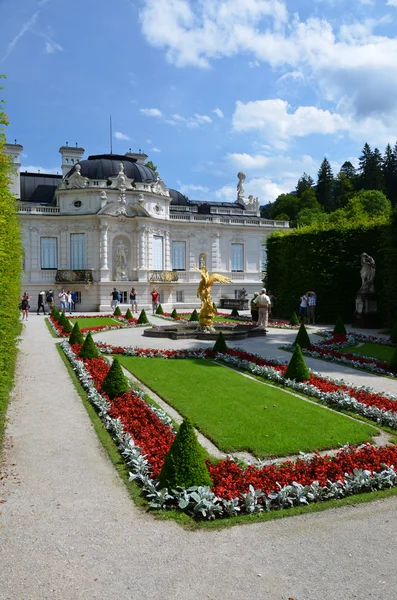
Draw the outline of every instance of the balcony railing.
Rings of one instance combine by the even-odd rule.
[[[28,214],[59,214],[60,212],[60,208],[58,207],[40,206],[33,206],[19,205],[18,207],[18,211],[19,213]]]
[[[154,283],[174,283],[179,281],[178,272],[172,271],[162,271],[157,270],[153,271],[149,271],[148,278],[149,282]]]
[[[92,270],[81,269],[77,270],[59,270],[56,272],[55,281],[58,283],[87,283],[85,284],[93,283],[93,277]]]

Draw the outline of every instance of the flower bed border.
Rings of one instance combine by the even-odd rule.
[[[127,319],[123,316],[115,316],[112,314],[106,314],[102,315],[91,315],[87,316],[83,315],[69,317],[65,317],[69,320],[71,318],[75,319],[92,318],[112,318],[121,322],[119,324],[111,325],[106,325],[82,328],[81,332],[83,335],[89,332],[94,333],[128,328],[143,327],[148,326],[148,324],[139,324],[136,319]],[[57,337],[65,338],[70,336],[70,333],[64,333],[63,329],[53,317],[49,314],[48,321],[53,331]]]
[[[366,444],[359,448],[345,446],[333,457],[315,454],[313,458],[303,456],[294,463],[287,461],[280,465],[272,465],[268,468],[284,481],[289,471],[295,474],[304,471],[305,484],[299,483],[295,480],[282,485],[276,481],[275,489],[266,493],[250,484],[245,483],[246,493],[240,492],[235,496],[227,494],[222,498],[209,488],[201,487],[175,490],[159,489],[158,484],[150,476],[151,468],[148,461],[134,441],[130,433],[126,433],[120,419],[112,419],[109,415],[111,407],[108,399],[99,393],[83,362],[77,358],[71,346],[65,340],[60,344],[87,394],[88,399],[95,408],[118,447],[130,470],[130,480],[139,480],[150,507],[157,509],[173,508],[177,507],[198,519],[210,520],[215,518],[236,516],[240,513],[252,514],[277,509],[288,508],[331,499],[338,499],[365,491],[374,491],[393,487],[397,485],[397,474],[392,463],[388,465],[380,462],[384,456],[394,463],[397,458],[397,447],[379,448]],[[318,480],[306,481],[310,474],[312,466],[320,461],[334,465],[341,459],[343,465],[347,464],[351,471],[333,481],[328,478],[323,486]],[[214,466],[208,465],[212,477],[222,477],[222,471],[239,470],[246,475],[259,474],[260,470],[252,466],[244,469],[229,458]],[[377,465],[377,469],[358,468],[353,465],[355,461],[361,466],[367,454],[373,461],[372,466]],[[201,349],[197,351],[183,351],[183,357],[200,354],[203,358],[208,352]],[[171,419],[161,410],[156,408],[159,418]],[[219,490],[223,489],[218,480],[213,487]],[[160,356],[160,352],[151,352],[151,356]],[[176,358],[168,354],[167,358]],[[216,355],[216,359],[222,358]]]

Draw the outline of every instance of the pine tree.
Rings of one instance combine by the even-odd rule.
[[[359,185],[360,189],[369,190],[382,190],[384,186],[382,168],[382,155],[376,147],[373,152],[367,143],[363,146],[362,154],[359,159],[359,170],[360,174],[359,179]]]
[[[211,486],[212,482],[205,463],[203,450],[198,441],[192,424],[189,418],[185,418],[182,423],[168,453],[167,453],[159,478],[160,488],[165,487],[173,489],[179,487],[187,488],[195,486]]]
[[[322,163],[318,172],[318,177],[316,191],[316,195],[317,199],[321,206],[323,206],[326,212],[331,212],[334,208],[334,198],[333,194],[334,186],[334,180],[332,172],[331,166],[327,158],[325,157]]]
[[[335,197],[335,208],[343,208],[354,195],[357,189],[357,179],[356,170],[350,161],[345,161],[342,166],[336,178],[334,191]]]
[[[388,198],[391,202],[393,206],[397,204],[397,156],[395,150],[394,151],[389,143],[386,147],[382,167],[383,176],[384,180],[385,192]]]
[[[305,173],[303,173],[302,177],[299,179],[296,188],[296,197],[301,198],[303,193],[307,190],[312,188],[314,184],[314,182],[311,176]]]
[[[122,395],[129,390],[128,381],[124,374],[121,366],[118,359],[114,357],[114,359],[108,373],[103,381],[102,386],[103,391],[111,398]]]
[[[84,337],[81,332],[78,322],[76,321],[71,334],[69,338],[69,342],[71,345],[76,344],[83,344],[84,342]]]

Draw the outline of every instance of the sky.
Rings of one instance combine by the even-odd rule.
[[[167,186],[181,191],[191,199],[235,201],[238,171],[246,172],[245,195],[254,194],[262,205],[295,188],[298,179],[305,171],[315,179],[321,162],[326,155],[336,173],[346,159],[356,164],[365,141],[383,152],[386,145],[397,141],[397,0],[117,0],[111,3],[103,0],[0,0],[0,73],[6,74],[2,93],[10,121],[6,141],[23,144],[22,170],[61,173],[59,147],[67,143],[84,147],[86,156],[110,152],[109,118],[112,114],[113,153],[143,150],[154,163]]]

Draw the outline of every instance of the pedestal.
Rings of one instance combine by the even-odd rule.
[[[367,292],[365,293],[358,293],[356,297],[356,306],[352,325],[356,327],[369,328],[377,328],[379,325],[378,321],[377,302],[377,294],[373,292]]]

